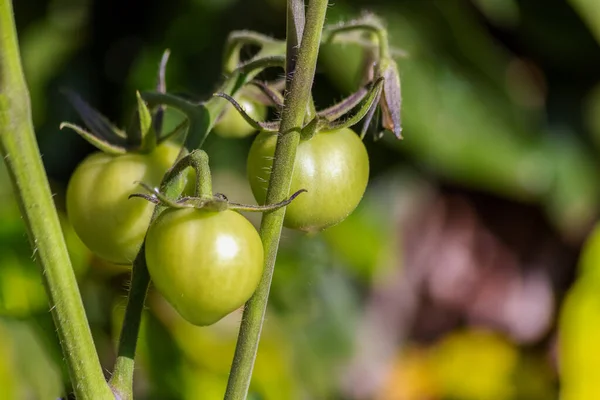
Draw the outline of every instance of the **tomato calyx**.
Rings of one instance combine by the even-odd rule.
[[[266,205],[249,205],[240,203],[232,202],[223,194],[217,193],[213,195],[212,190],[212,180],[210,172],[208,155],[202,150],[195,150],[178,160],[175,164],[167,173],[163,179],[162,188],[168,182],[172,181],[183,174],[189,168],[193,168],[196,174],[196,178],[194,196],[190,196],[180,197],[175,199],[171,198],[164,192],[143,182],[135,182],[149,192],[149,194],[139,193],[130,194],[129,198],[142,198],[156,205],[174,209],[189,208],[204,209],[212,211],[221,211],[230,210],[256,212],[263,212],[272,211],[288,205],[298,196],[308,190],[303,189],[298,190],[288,198],[280,202]]]
[[[151,194],[134,193],[128,197],[133,198],[137,197],[142,198],[154,204],[174,209],[193,208],[219,212],[227,210],[254,212],[262,212],[273,211],[288,205],[297,197],[302,193],[307,192],[307,190],[303,189],[297,191],[288,198],[280,202],[267,205],[251,205],[232,202],[222,193],[216,193],[211,196],[204,196],[200,197],[188,196],[182,197],[176,200],[170,199],[156,188],[154,188],[142,182],[136,182]]]

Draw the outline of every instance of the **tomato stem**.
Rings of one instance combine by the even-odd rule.
[[[8,169],[36,258],[42,270],[42,277],[53,317],[73,386],[74,393],[78,399],[114,399],[114,395],[106,383],[95,347],[69,256],[36,140],[31,117],[30,100],[22,69],[11,0],[0,0],[0,151]]]
[[[270,122],[255,121],[245,110],[242,105],[237,102],[233,97],[226,94],[226,93],[219,92],[212,95],[214,96],[222,98],[228,101],[250,126],[259,131],[265,131],[274,133],[279,131],[280,125],[278,121]]]
[[[288,89],[282,113],[282,118],[266,200],[266,204],[278,203],[288,197],[289,193],[297,147],[300,139],[300,135],[310,98],[325,16],[328,4],[328,0],[311,0],[308,6],[304,30],[298,26],[298,21],[303,22],[304,4],[303,0],[288,0],[287,39],[288,43],[287,66],[293,65],[296,59],[295,68],[286,70],[286,76],[291,77],[287,84]],[[247,395],[265,314],[285,212],[285,207],[265,213],[262,220],[260,231],[265,253],[265,266],[262,278],[256,291],[246,305],[243,316],[225,397],[226,400],[244,400]],[[295,45],[302,36],[299,48]]]
[[[195,187],[195,197],[208,198],[212,197],[212,179],[209,166],[209,157],[205,151],[197,149],[180,159],[167,173],[164,179],[164,182],[169,182],[181,175],[188,167],[192,167],[194,169],[196,178]]]
[[[110,383],[122,400],[129,400],[133,398],[132,390],[135,352],[146,294],[150,279],[147,269],[144,251],[144,244],[133,263],[131,287],[128,297],[124,321],[121,332],[117,358]],[[200,148],[211,130],[218,117],[223,111],[228,103],[223,98],[214,97],[203,103],[192,103],[169,94],[145,92],[141,95],[152,107],[161,104],[179,109],[187,115],[189,122],[188,144],[190,136],[195,137],[192,141],[192,148]],[[232,73],[219,90],[233,97],[243,85],[254,78],[261,70],[257,68],[246,74]],[[169,173],[163,180],[160,191],[171,199],[177,198],[181,193],[180,185],[171,183],[175,174]],[[199,193],[211,193],[213,188],[207,189],[204,185],[211,186],[210,180],[200,176]],[[152,219],[153,220],[166,208],[162,205],[156,205]],[[270,53],[272,49],[267,49],[265,54],[260,52],[255,57],[259,58]]]

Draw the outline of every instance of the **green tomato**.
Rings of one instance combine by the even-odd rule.
[[[243,138],[248,136],[256,131],[238,112],[231,104],[228,104],[225,111],[213,129],[216,134],[225,138]],[[257,121],[263,121],[266,117],[266,107],[263,105],[252,101],[244,97],[238,98],[238,103],[243,107],[247,114]]]
[[[284,225],[289,228],[307,231],[318,231],[334,225],[344,220],[358,205],[366,189],[369,173],[369,164],[368,155],[363,143],[357,135],[349,128],[329,132],[319,133],[307,140],[301,140],[298,146],[291,185],[290,194],[302,189],[308,190],[296,198],[286,209]],[[277,135],[264,132],[257,136],[250,150],[247,165],[248,176],[253,193],[259,204],[264,204],[274,156]]]
[[[262,276],[264,254],[261,240],[254,226],[240,214],[231,210],[218,212],[199,209],[188,208],[184,209],[172,209],[164,211],[149,228],[146,240],[145,252],[148,270],[155,286],[168,302],[190,323],[201,326],[211,325],[243,305],[253,294]]]
[[[98,256],[116,264],[131,264],[140,249],[155,206],[142,198],[128,199],[129,194],[145,192],[136,182],[140,181],[153,186],[159,185],[166,171],[173,165],[180,151],[180,147],[167,141],[156,148],[152,153],[146,154],[131,153],[117,156],[101,153],[95,153],[86,158],[76,169],[68,184],[66,200],[67,215],[75,231],[85,245]]]

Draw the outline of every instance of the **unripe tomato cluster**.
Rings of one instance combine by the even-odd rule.
[[[166,141],[147,154],[129,153],[122,155],[94,154],[85,159],[76,169],[67,187],[67,212],[75,230],[83,242],[98,256],[114,263],[131,264],[145,241],[144,251],[147,267],[155,287],[183,317],[193,324],[202,326],[214,323],[241,306],[252,296],[262,276],[264,256],[261,239],[255,228],[240,214],[230,209],[218,210],[202,208],[167,208],[151,223],[154,205],[142,198],[128,198],[132,194],[141,192],[137,182],[143,182],[152,187],[158,187],[167,170],[174,164],[180,151],[179,147]],[[319,231],[341,222],[356,208],[366,189],[369,173],[368,155],[361,139],[348,128],[317,134],[301,141],[297,149],[290,193],[303,189],[307,191],[287,206],[284,223],[285,227],[306,231]],[[264,132],[256,137],[247,160],[248,179],[257,202],[264,205],[278,135]],[[227,109],[214,129],[223,137],[243,137],[252,133],[251,127],[233,109]],[[262,119],[266,111],[264,107],[243,99],[242,105],[249,114]]]

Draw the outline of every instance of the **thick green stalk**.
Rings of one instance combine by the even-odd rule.
[[[0,0],[0,150],[5,161],[12,180],[36,258],[42,269],[42,274],[52,313],[77,399],[115,399],[105,380],[96,351],[75,277],[71,264],[34,133],[31,117],[29,96],[22,70],[11,1]]]
[[[310,97],[327,5],[327,0],[311,0],[308,7],[306,21],[295,69],[293,73],[283,110],[280,132],[277,142],[273,167],[266,199],[267,204],[277,203],[288,197],[297,148],[300,138],[300,133]],[[261,281],[256,291],[245,307],[225,397],[228,400],[244,400],[247,395],[264,319],[285,212],[285,207],[264,214],[260,231],[265,253],[265,267]],[[288,13],[294,4],[294,0],[288,0]],[[285,71],[289,77],[293,71]],[[290,22],[288,17],[288,33]]]

